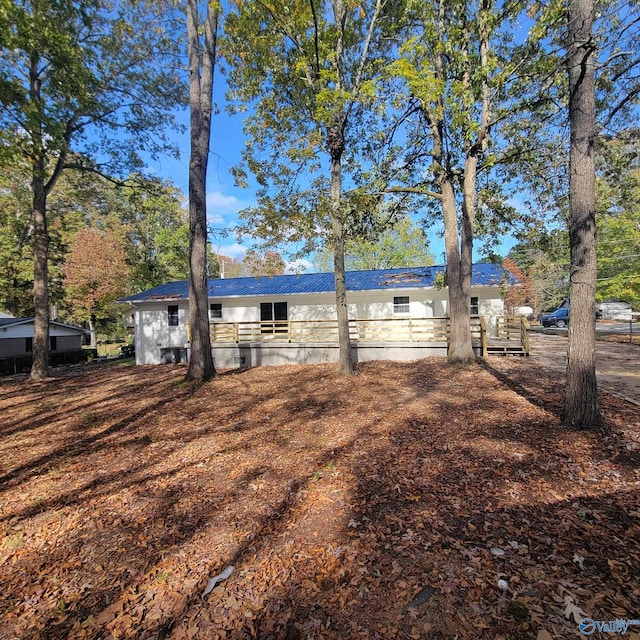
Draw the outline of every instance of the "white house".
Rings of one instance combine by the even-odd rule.
[[[328,361],[337,359],[337,337],[334,277],[331,273],[251,278],[211,279],[208,283],[212,346],[217,366],[225,368],[229,366]],[[445,267],[428,267],[348,272],[346,278],[353,343],[358,359],[415,359],[431,353],[446,353],[446,319],[448,315],[448,291],[436,285],[443,281]],[[188,281],[168,283],[122,299],[133,307],[130,316],[134,327],[137,364],[154,364],[187,360],[189,346]],[[497,318],[505,312],[501,293],[504,283],[514,281],[500,265],[484,263],[473,266],[470,314],[483,319],[490,332],[495,329]]]

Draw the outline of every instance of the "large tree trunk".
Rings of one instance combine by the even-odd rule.
[[[327,131],[327,140],[331,158],[331,213],[332,239],[334,255],[334,277],[339,345],[339,372],[344,375],[355,375],[355,366],[352,358],[348,312],[345,265],[345,239],[341,208],[342,179],[341,166],[341,160],[344,149],[344,137],[341,124],[336,124]]]
[[[33,287],[34,321],[33,356],[31,372],[31,379],[36,380],[46,378],[48,374],[49,322],[48,273],[49,239],[46,214],[47,194],[45,175],[42,126],[32,140],[34,147],[31,158],[32,168],[32,187],[33,203],[32,220],[34,236],[34,282]],[[40,59],[37,53],[32,52],[30,59],[30,100],[42,110],[41,82],[38,72]]]
[[[189,247],[190,269],[189,296],[189,318],[191,333],[191,347],[189,364],[186,380],[202,382],[216,376],[211,350],[208,311],[207,264],[206,184],[212,111],[213,69],[214,71],[218,12],[218,5],[208,8],[205,20],[205,43],[201,61],[200,56],[198,11],[196,0],[187,0],[187,22],[190,83],[190,132],[191,150],[189,168]]]
[[[331,180],[332,212],[331,217],[334,258],[334,276],[339,345],[339,372],[344,375],[353,375],[355,371],[351,350],[350,332],[349,325],[345,267],[345,242],[344,231],[340,208],[341,178],[340,160],[332,160],[331,167]]]
[[[599,409],[595,365],[595,301],[596,267],[595,184],[595,108],[594,45],[592,30],[594,7],[593,0],[570,0],[568,11],[568,51],[570,139],[569,231],[571,264],[570,297],[571,301],[565,407],[565,423],[574,428],[599,431],[604,426]]]
[[[49,328],[48,279],[48,267],[49,239],[46,216],[46,195],[43,157],[41,155],[34,163],[32,178],[33,200],[34,258],[34,274],[33,297],[35,314],[33,348],[33,361],[31,371],[31,380],[37,380],[46,378],[48,374]]]
[[[448,361],[453,364],[466,364],[474,360],[474,355],[471,341],[470,324],[470,284],[469,247],[459,246],[458,222],[453,184],[448,178],[442,178],[441,183],[442,203],[445,231],[445,247],[447,259],[447,280],[449,295],[450,334],[449,339]]]

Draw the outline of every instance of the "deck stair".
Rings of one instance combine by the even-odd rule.
[[[486,349],[488,355],[515,355],[528,356],[530,352],[529,345],[529,324],[526,318],[522,316],[501,316],[497,318],[496,329],[496,335],[487,338]]]

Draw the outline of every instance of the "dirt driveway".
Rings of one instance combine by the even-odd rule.
[[[609,342],[598,340],[596,346],[597,356],[597,375],[601,390],[621,395],[640,404],[640,345]],[[532,331],[530,335],[531,359],[552,370],[564,371],[566,367],[567,353],[567,336],[541,334]]]

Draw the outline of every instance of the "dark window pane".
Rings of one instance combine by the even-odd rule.
[[[409,296],[397,296],[393,298],[394,302],[394,314],[406,313],[410,313],[410,300]]]
[[[168,323],[169,326],[179,326],[179,309],[178,305],[169,305],[167,309],[167,313]]]
[[[287,308],[287,302],[278,302],[274,304],[274,320],[282,320],[286,321],[288,319]]]
[[[272,303],[260,303],[260,320],[264,322],[265,321],[269,321],[273,320],[273,307]]]

